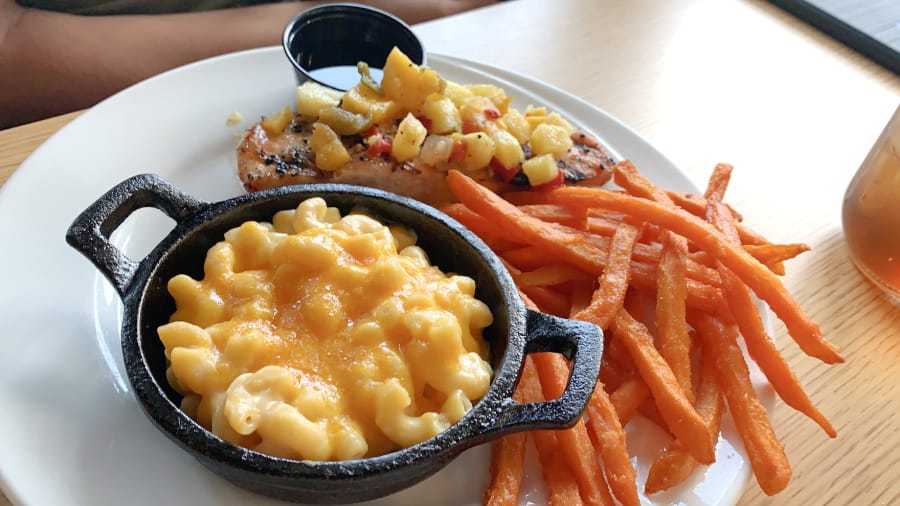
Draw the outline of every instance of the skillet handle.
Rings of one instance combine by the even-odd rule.
[[[66,238],[67,243],[88,258],[107,278],[123,298],[129,289],[140,263],[129,258],[110,241],[110,236],[122,222],[136,210],[147,207],[157,208],[178,223],[195,214],[204,207],[205,203],[181,191],[160,177],[152,174],[144,174],[128,178],[111,189],[92,204],[76,218],[67,231]]]
[[[572,361],[571,371],[566,388],[560,397],[542,402],[522,403],[509,399],[500,415],[496,430],[504,434],[526,429],[564,428],[573,426],[582,414],[597,382],[603,348],[603,333],[596,325],[581,321],[566,319],[534,311],[527,310],[526,355],[535,352],[554,352],[562,354]]]

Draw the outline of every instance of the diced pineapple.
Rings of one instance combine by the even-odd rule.
[[[225,122],[227,126],[233,126],[239,124],[243,118],[239,111],[234,111],[228,115]]]
[[[430,128],[433,133],[441,134],[445,134],[461,130],[461,120],[460,113],[455,104],[448,98],[442,94],[434,93],[427,97],[422,108],[423,115],[431,122]]]
[[[479,96],[472,96],[465,101],[459,110],[461,118],[468,131],[476,130],[481,131],[491,131],[497,128],[493,118],[499,118],[499,112],[496,107],[488,98]]]
[[[575,130],[574,126],[560,115],[560,114],[556,112],[552,112],[546,116],[545,123],[551,125],[559,126],[565,129],[568,135],[571,135]]]
[[[567,135],[571,135],[575,130],[571,123],[570,123],[557,113],[555,112],[547,114],[536,114],[533,110],[531,114],[526,113],[525,118],[533,132],[537,127],[544,124],[556,126],[563,128],[567,133]]]
[[[391,155],[398,161],[403,162],[414,158],[419,154],[421,146],[427,134],[427,131],[423,124],[414,116],[409,112],[398,126],[397,134],[393,141],[391,151]]]
[[[283,109],[269,116],[262,120],[262,125],[268,134],[275,136],[280,135],[291,122],[293,114],[289,106],[285,106]]]
[[[531,127],[524,115],[515,109],[510,109],[502,116],[501,121],[507,131],[513,135],[518,140],[520,144],[526,144],[530,139],[531,131]]]
[[[503,89],[498,86],[490,84],[470,84],[465,87],[475,95],[487,98],[492,102],[501,114],[506,112],[511,101],[512,101],[512,97],[508,96]]]
[[[451,81],[445,81],[446,84],[443,93],[447,97],[458,107],[460,107],[464,104],[466,100],[474,95],[469,89],[462,85]]]
[[[495,145],[495,152],[494,157],[506,168],[513,168],[524,162],[524,152],[518,140],[510,133],[504,130],[496,130],[490,133]]]
[[[297,113],[301,115],[313,117],[318,117],[319,111],[327,107],[337,106],[339,103],[343,94],[342,92],[326,87],[312,81],[307,81],[298,87],[296,91]]]
[[[483,132],[474,132],[473,133],[462,135],[467,147],[466,156],[462,163],[463,168],[469,171],[479,169],[485,167],[489,164],[495,153],[495,144],[492,138],[487,134]]]
[[[429,69],[421,69],[419,91],[422,98],[420,102],[424,101],[425,97],[432,93],[438,92],[442,92],[445,86],[445,82],[436,71]]]
[[[342,143],[340,137],[328,126],[319,122],[313,124],[313,129],[310,141],[310,146],[314,153],[316,166],[321,170],[326,171],[333,171],[340,167],[350,160],[350,154]]]
[[[535,186],[547,183],[558,177],[559,170],[553,157],[549,154],[545,154],[526,160],[522,165],[522,169],[529,181],[530,185]]]
[[[349,89],[344,95],[340,105],[344,109],[357,114],[371,114],[373,122],[377,124],[392,120],[401,116],[402,110],[400,104],[384,96],[379,94],[363,83],[360,83]]]
[[[464,102],[462,106],[459,108],[461,117],[465,121],[477,121],[486,119],[485,110],[498,112],[495,105],[487,97],[477,96],[472,96]]]
[[[566,152],[572,147],[573,143],[569,133],[566,129],[558,125],[540,124],[534,130],[531,135],[530,145],[533,153],[537,155],[551,154],[552,155],[560,155]]]
[[[395,100],[401,96],[404,88],[410,88],[412,83],[418,78],[420,67],[412,62],[402,51],[394,47],[389,54],[383,68],[382,89],[387,96]]]
[[[386,97],[399,103],[405,111],[418,111],[428,95],[442,90],[444,82],[437,73],[432,70],[423,68],[415,64],[404,54],[398,48],[394,47],[388,56],[383,69],[382,88]]]
[[[539,126],[546,123],[547,116],[543,115],[529,115],[524,117],[528,124],[529,128],[532,132]]]

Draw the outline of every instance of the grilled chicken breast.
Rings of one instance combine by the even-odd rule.
[[[329,182],[369,186],[407,196],[435,206],[455,200],[445,182],[446,172],[459,166],[448,162],[433,164],[426,163],[419,157],[400,163],[385,152],[372,156],[362,135],[344,136],[341,140],[350,154],[350,161],[333,171],[318,170],[310,143],[314,120],[296,115],[283,132],[273,136],[259,122],[250,127],[237,148],[238,174],[245,188],[251,192],[285,185]],[[580,184],[602,185],[611,178],[611,168],[615,162],[609,152],[596,137],[582,131],[577,131],[572,135],[573,147],[556,161],[563,174],[565,184]],[[528,188],[528,180],[522,172],[506,183],[489,167],[465,172],[480,183],[498,192]],[[381,136],[390,139],[396,134],[397,124],[380,127]],[[523,146],[527,157],[531,157],[527,146]]]

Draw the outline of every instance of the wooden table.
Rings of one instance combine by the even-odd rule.
[[[737,168],[727,197],[751,226],[776,242],[808,242],[813,251],[789,263],[785,283],[802,305],[820,323],[826,336],[841,348],[847,363],[830,367],[802,355],[778,325],[777,341],[816,403],[838,429],[839,439],[830,440],[809,420],[780,403],[770,415],[794,468],[794,478],[783,494],[767,499],[752,482],[739,504],[888,504],[900,502],[900,483],[895,477],[900,455],[900,343],[900,307],[893,305],[857,272],[848,259],[841,229],[840,210],[843,191],[855,170],[900,100],[900,78],[766,3],[730,0],[631,1],[599,0],[518,0],[482,10],[423,24],[416,28],[429,51],[473,59],[533,76],[588,100],[630,125],[675,162],[701,188],[716,161],[730,162]],[[78,113],[0,132],[0,183],[6,180],[30,152]]]

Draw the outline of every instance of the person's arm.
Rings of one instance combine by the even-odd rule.
[[[281,33],[288,20],[302,9],[325,2],[281,3],[234,9],[165,15],[80,16],[20,7],[12,0],[0,0],[0,128],[35,120],[87,107],[134,83],[168,69],[217,54],[280,43]],[[494,0],[363,0],[413,23],[492,3]]]

